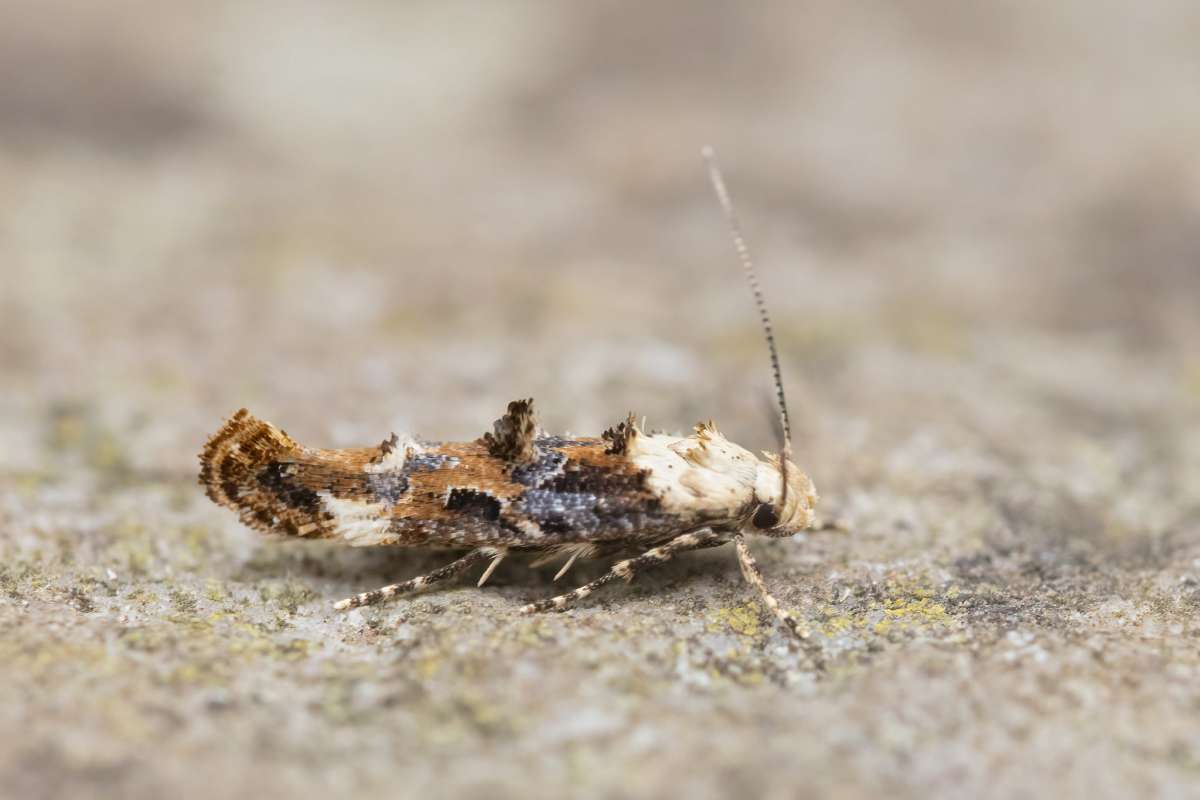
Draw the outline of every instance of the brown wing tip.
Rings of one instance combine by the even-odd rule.
[[[235,508],[239,506],[237,500],[253,481],[258,470],[297,448],[297,444],[283,431],[270,424],[251,415],[246,408],[242,408],[229,418],[223,426],[209,438],[199,456],[200,465],[199,482],[205,487],[207,496],[218,504]]]

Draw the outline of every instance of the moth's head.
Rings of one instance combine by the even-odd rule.
[[[765,459],[758,462],[755,484],[755,508],[744,527],[745,532],[777,537],[787,536],[812,526],[816,520],[814,510],[819,497],[811,480],[791,461],[787,462],[786,477],[788,486],[785,497],[783,497],[780,457],[771,453],[763,453]]]

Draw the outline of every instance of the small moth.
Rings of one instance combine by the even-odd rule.
[[[523,613],[565,609],[618,577],[630,582],[636,574],[688,551],[734,543],[743,574],[779,621],[799,637],[808,635],[796,616],[782,608],[768,589],[744,538],[749,534],[782,537],[813,526],[817,495],[811,480],[790,461],[790,425],[772,328],[753,265],[712,149],[703,149],[708,171],[754,297],[766,339],[780,412],[781,453],[763,453],[762,459],[723,436],[711,421],[697,424],[689,437],[643,432],[633,415],[594,438],[549,435],[538,427],[532,399],[513,401],[490,432],[471,442],[437,442],[393,434],[376,447],[328,450],[303,447],[278,428],[240,409],[209,439],[200,455],[200,481],[212,501],[235,510],[246,526],[291,537],[336,539],[352,546],[422,546],[466,550],[465,555],[428,574],[341,600],[337,610],[367,605],[443,582],[475,565],[487,564],[477,584],[481,587],[509,552],[533,552],[540,562],[565,558],[556,581],[580,558],[597,558],[636,548],[642,554],[616,562],[606,574],[572,591],[524,606]]]

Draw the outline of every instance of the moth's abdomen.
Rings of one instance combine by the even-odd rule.
[[[210,499],[237,512],[243,523],[256,529],[298,536],[329,536],[327,517],[316,492],[291,478],[303,449],[283,431],[241,409],[210,438],[200,455],[201,469],[199,479]]]

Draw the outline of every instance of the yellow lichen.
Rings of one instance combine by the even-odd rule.
[[[715,621],[708,626],[709,630],[715,632],[721,630],[726,627],[741,635],[749,637],[757,636],[761,628],[760,612],[756,604],[745,604],[740,606],[721,608],[715,613]]]
[[[937,595],[936,591],[928,580],[918,577],[892,577],[884,583],[883,601],[873,600],[851,613],[828,605],[822,611],[825,620],[818,628],[828,637],[856,631],[868,631],[881,635],[899,631],[910,632],[921,631],[937,626],[952,626],[955,621]],[[956,587],[951,587],[943,594],[943,599],[954,599],[961,591]]]
[[[189,593],[179,589],[170,589],[169,594],[173,606],[183,615],[190,615],[195,613],[198,607],[197,599]]]
[[[204,597],[208,600],[215,603],[223,602],[229,597],[221,583],[212,579],[208,579],[205,584]]]
[[[884,634],[892,630],[920,630],[935,625],[949,625],[953,619],[948,615],[944,606],[928,598],[906,599],[889,599],[884,605],[884,618],[873,626],[876,633]]]

